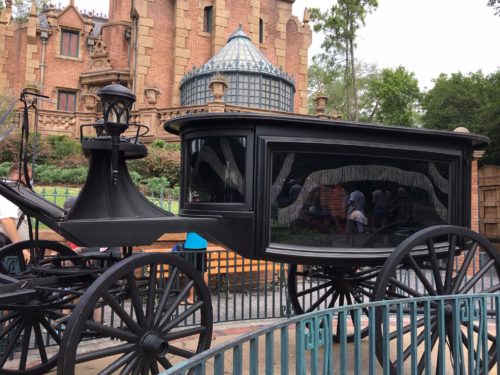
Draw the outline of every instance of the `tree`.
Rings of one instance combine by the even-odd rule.
[[[29,16],[32,4],[32,0],[14,0],[13,4],[14,6],[14,12],[13,12],[15,20],[19,22],[22,22],[27,20]],[[35,0],[35,5],[37,14],[45,10],[48,6],[50,0]]]
[[[485,77],[480,71],[466,75],[459,73],[449,75],[441,74],[435,81],[435,85],[425,96],[422,102],[422,106],[425,112],[422,117],[423,125],[428,128],[452,130],[462,125],[473,132],[485,135],[490,138],[490,143],[481,162],[483,164],[491,164],[500,165],[500,70]]]
[[[500,0],[488,0],[487,5],[493,8],[495,13],[495,15],[499,15],[500,17]]]
[[[410,126],[415,125],[415,114],[421,95],[417,80],[413,73],[408,72],[404,67],[400,66],[395,69],[384,68],[381,73],[368,81],[368,88],[365,95],[367,121],[371,122],[373,121],[391,125],[397,125]]]
[[[366,15],[370,13],[378,7],[378,0],[338,0],[330,9],[324,12],[316,8],[311,9],[311,20],[313,23],[315,32],[324,32],[325,38],[321,46],[325,51],[318,56],[323,63],[331,68],[343,64],[344,68],[344,72],[343,77],[345,85],[346,99],[346,107],[345,111],[350,119],[359,120],[359,108],[356,78],[355,43],[358,31],[365,23]]]

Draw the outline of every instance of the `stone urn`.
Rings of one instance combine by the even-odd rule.
[[[314,101],[316,105],[316,113],[318,114],[322,114],[324,113],[326,109],[326,105],[328,101],[328,97],[325,94],[320,92],[315,95]]]
[[[151,105],[155,105],[157,102],[158,98],[160,94],[160,90],[158,88],[154,87],[146,87],[144,91],[145,95],[145,99],[148,104]]]
[[[219,73],[218,73],[213,76],[211,80],[210,79],[209,87],[216,102],[217,101],[222,101],[223,96],[225,91],[228,87],[228,85],[227,81],[223,75]]]

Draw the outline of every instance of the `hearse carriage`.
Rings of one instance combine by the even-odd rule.
[[[500,260],[494,247],[484,238],[470,230],[471,167],[473,150],[486,147],[488,140],[480,135],[335,121],[306,116],[247,113],[219,113],[185,116],[166,121],[165,130],[181,137],[181,172],[182,182],[179,215],[174,216],[150,203],[135,187],[127,170],[127,160],[146,156],[147,150],[139,139],[143,126],[127,123],[135,96],[121,85],[109,85],[99,92],[104,107],[104,121],[94,125],[95,136],[82,138],[82,147],[91,160],[87,180],[73,207],[68,212],[43,199],[20,181],[0,181],[0,193],[33,217],[76,244],[85,247],[122,246],[124,255],[92,254],[79,255],[60,243],[38,240],[37,224],[31,241],[10,245],[0,250],[0,295],[2,352],[0,373],[42,373],[57,365],[59,374],[73,374],[78,363],[98,360],[104,364],[101,373],[155,373],[210,347],[213,321],[210,294],[200,274],[190,263],[168,252],[133,254],[132,247],[151,244],[165,232],[194,232],[247,258],[289,263],[288,290],[295,314],[336,306],[376,300],[433,295],[447,295],[497,291]],[[431,311],[428,324],[422,319],[416,323],[420,333],[416,344],[425,351],[423,337],[431,335],[432,349],[453,345],[455,339],[446,319],[445,338],[438,334],[438,317]],[[393,373],[397,373],[399,357],[390,353],[386,359],[382,342],[398,337],[383,327],[384,313],[376,312],[377,357]],[[368,335],[366,319],[350,317],[353,329],[346,340]],[[496,365],[496,338],[488,338],[488,369]],[[27,267],[22,260],[22,249],[29,249],[33,260]],[[189,339],[197,341],[193,349],[184,349],[178,340]],[[187,294],[194,288],[197,296],[193,304],[186,304]],[[406,281],[403,274],[419,282],[425,291]],[[104,347],[88,345],[88,339],[104,342]],[[17,268],[5,266],[17,258]],[[333,340],[340,340],[334,323]],[[27,137],[29,127],[25,124],[23,135]],[[403,336],[411,330],[401,327]]]

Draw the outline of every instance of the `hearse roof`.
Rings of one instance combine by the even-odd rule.
[[[489,140],[486,136],[460,131],[450,131],[407,127],[399,126],[392,126],[349,121],[318,118],[313,116],[285,114],[281,115],[269,114],[253,112],[232,112],[230,113],[206,113],[180,116],[169,120],[164,123],[164,128],[167,132],[178,135],[181,127],[190,124],[205,125],[210,126],[210,124],[223,122],[234,121],[241,124],[255,123],[266,124],[276,126],[290,127],[301,126],[312,126],[329,128],[340,127],[346,130],[361,130],[364,132],[374,132],[385,133],[389,137],[396,134],[401,135],[407,134],[409,136],[414,135],[461,140],[471,144],[475,150],[484,148],[488,145]]]

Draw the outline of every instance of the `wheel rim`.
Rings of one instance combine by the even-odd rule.
[[[122,261],[107,270],[87,291],[76,308],[63,338],[58,365],[58,374],[70,375],[75,373],[75,363],[94,361],[93,365],[102,367],[94,370],[102,374],[110,374],[119,371],[124,374],[132,373],[155,374],[181,361],[209,348],[213,326],[212,317],[212,309],[209,292],[200,274],[190,264],[176,256],[163,254],[138,254]],[[80,345],[81,334],[88,334],[101,341],[104,348],[94,349]],[[107,321],[104,326],[101,322],[88,320],[97,308]],[[197,297],[192,305],[185,305],[190,288],[194,288]],[[183,347],[183,342],[187,342],[187,347]]]
[[[465,295],[469,293],[492,293],[499,290],[500,260],[495,247],[483,237],[466,228],[450,226],[441,226],[425,229],[411,236],[399,245],[385,263],[376,282],[374,300],[414,297],[425,295]],[[488,334],[486,338],[488,357],[488,369],[484,369],[484,360],[478,356],[479,352],[474,347],[474,334],[480,331],[479,322],[465,321],[454,321],[453,317],[461,316],[466,312],[464,303],[455,303],[444,300],[444,317],[438,318],[438,304],[432,303],[413,305],[405,309],[399,307],[400,311],[390,324],[390,308],[376,308],[377,356],[381,364],[388,367],[393,374],[409,371],[408,366],[413,366],[412,372],[422,373],[431,369],[437,373],[443,371],[439,363],[447,360],[444,367],[454,366],[456,371],[471,371],[473,366],[480,373],[487,373],[496,363],[496,338]],[[486,316],[488,310],[495,306],[473,306],[475,311]],[[480,255],[481,262],[476,261]],[[411,359],[416,355],[416,361]]]
[[[289,266],[288,286],[290,301],[297,315],[328,308],[348,305],[359,304],[369,301],[373,292],[374,281],[378,272],[378,268],[342,270],[327,266],[308,268],[298,271],[297,265],[293,264]],[[347,315],[347,322],[345,330],[346,338],[348,342],[355,340],[357,333],[362,338],[368,335],[368,309],[362,309],[359,317],[353,312]],[[341,320],[337,319],[333,324],[333,340],[338,343],[341,339],[340,331]]]
[[[62,317],[61,309],[70,309],[76,296],[67,291],[61,291],[60,295],[40,290],[28,301],[16,302],[0,305],[0,374],[37,374],[45,373],[56,365],[57,355],[61,341],[61,336],[54,322]],[[0,250],[0,264],[3,272],[19,279],[36,278],[35,274],[25,267],[19,267],[19,262],[23,262],[22,249],[30,249],[30,241],[22,241],[5,247]],[[36,256],[35,263],[47,268],[51,267],[50,256],[73,256],[77,255],[70,249],[59,243],[51,241],[39,241],[35,252]],[[12,267],[6,267],[7,260]]]

